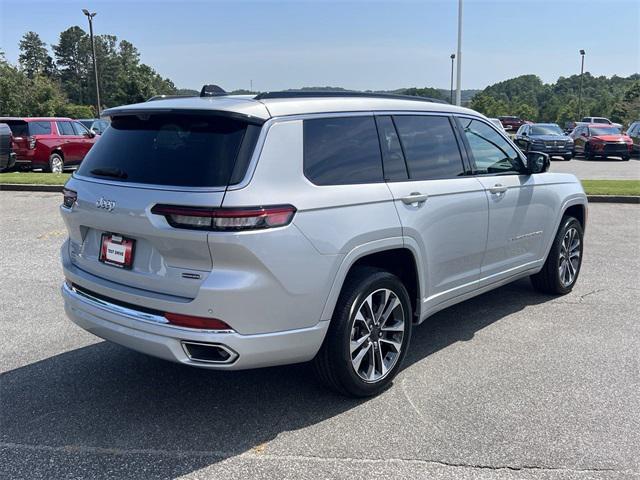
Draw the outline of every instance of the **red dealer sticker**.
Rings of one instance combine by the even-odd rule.
[[[133,262],[135,240],[131,239],[115,234],[108,234],[106,233],[102,235],[100,255],[99,260],[103,263],[125,269],[130,269]]]

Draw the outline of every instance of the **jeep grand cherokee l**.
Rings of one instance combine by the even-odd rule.
[[[219,96],[160,100],[106,110],[112,123],[66,186],[60,211],[70,235],[61,250],[65,281],[62,288],[67,314],[75,323],[96,335],[147,354],[193,366],[231,370],[313,361],[319,378],[334,389],[353,396],[375,395],[388,385],[401,367],[414,327],[439,310],[522,277],[531,277],[534,287],[550,294],[566,294],[573,288],[580,272],[587,204],[581,185],[573,175],[547,172],[549,161],[544,152],[525,155],[485,117],[469,109],[412,98],[354,93],[272,92],[249,97]]]
[[[6,123],[12,129],[14,150],[16,154],[16,166],[25,169],[42,169],[46,171],[60,173],[66,168],[77,167],[96,141],[96,135],[80,123],[69,118],[59,118],[44,117],[38,118],[28,117],[22,118],[8,117],[0,118],[0,123]]]

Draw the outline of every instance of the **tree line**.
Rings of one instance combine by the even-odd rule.
[[[49,49],[36,32],[26,32],[19,43],[20,52],[17,65],[13,65],[6,60],[4,52],[0,51],[0,115],[31,116],[49,116],[94,117],[96,100],[90,37],[81,27],[73,26],[60,33],[58,42]],[[95,42],[102,106],[106,107],[144,101],[153,95],[164,94],[175,94],[177,90],[172,81],[159,75],[154,69],[140,61],[140,54],[134,45],[113,35],[96,35]]]
[[[90,37],[80,26],[73,26],[60,33],[57,43],[49,46],[34,32],[26,32],[19,43],[20,52],[17,66],[9,63],[0,49],[0,116],[67,116],[78,118],[95,116],[95,90]],[[587,72],[583,76],[582,104],[579,109],[580,76],[560,77],[555,83],[545,84],[535,75],[524,75],[497,83],[482,90],[463,90],[463,104],[488,116],[517,115],[528,120],[554,122],[562,125],[567,121],[578,120],[579,110],[582,116],[604,116],[626,125],[640,117],[640,73],[626,77],[596,77]],[[107,107],[144,101],[155,95],[164,94],[195,95],[197,90],[178,89],[170,79],[162,77],[151,67],[141,62],[137,48],[126,40],[120,40],[114,35],[96,35],[95,41],[102,106]],[[427,97],[449,101],[449,91],[443,89],[410,87],[384,92]],[[312,89],[343,90],[338,87],[308,87],[301,90]],[[244,90],[237,90],[230,93],[257,93]]]
[[[628,77],[613,76],[609,78],[602,76],[596,77],[585,71],[583,79],[581,106],[579,97],[580,87],[580,76],[561,77],[554,83],[545,85],[537,75],[524,75],[491,85],[475,95],[470,103],[470,107],[490,117],[496,117],[504,115],[516,115],[527,120],[558,123],[562,126],[569,121],[578,121],[585,116],[602,116],[625,125],[640,119],[640,74],[634,74]]]

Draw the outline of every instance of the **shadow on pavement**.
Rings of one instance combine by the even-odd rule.
[[[6,478],[35,477],[131,478],[168,479],[189,473],[224,459],[241,454],[275,438],[280,433],[313,425],[364,404],[367,400],[356,400],[334,395],[317,383],[308,364],[239,372],[215,372],[191,368],[154,359],[103,341],[4,373],[1,378],[0,401],[0,442],[9,445],[0,471],[8,469]],[[470,340],[477,331],[528,306],[546,301],[550,298],[535,293],[526,281],[520,281],[438,313],[416,329],[405,365],[410,365],[455,342]]]

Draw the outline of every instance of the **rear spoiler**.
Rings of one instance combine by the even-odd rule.
[[[267,119],[264,119],[236,112],[222,110],[200,109],[170,108],[154,108],[150,106],[147,108],[142,107],[138,108],[130,108],[124,107],[115,107],[103,110],[101,114],[101,118],[105,118],[111,121],[114,117],[123,116],[144,116],[168,114],[185,115],[192,115],[215,116],[224,117],[240,121],[259,126],[265,123]],[[156,102],[149,102],[152,104]]]

